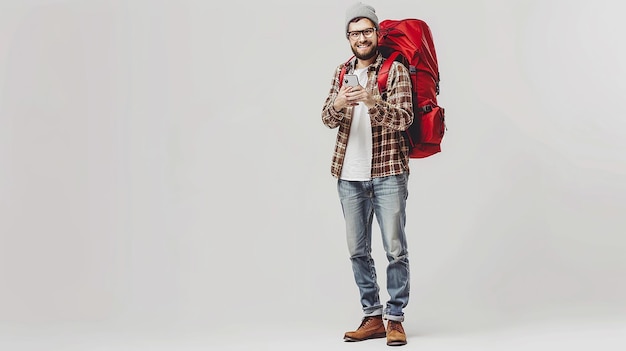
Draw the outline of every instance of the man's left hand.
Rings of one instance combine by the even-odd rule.
[[[363,102],[368,108],[372,108],[375,104],[376,100],[373,95],[368,92],[367,90],[360,86],[355,87],[345,95],[348,102],[349,103]]]

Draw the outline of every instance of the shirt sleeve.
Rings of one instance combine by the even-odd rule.
[[[409,73],[405,66],[395,61],[389,72],[387,94],[387,99],[379,101],[368,111],[370,115],[372,126],[379,126],[393,130],[400,131],[405,131],[413,122],[414,117],[413,112],[411,82]]]
[[[347,109],[345,108],[339,111],[336,111],[333,106],[334,101],[338,94],[339,90],[339,77],[341,70],[341,65],[335,71],[331,84],[331,87],[329,93],[323,106],[321,117],[322,117],[322,121],[326,126],[330,128],[334,128],[338,127],[341,121],[343,120],[347,113]]]

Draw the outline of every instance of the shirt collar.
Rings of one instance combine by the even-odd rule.
[[[381,65],[382,65],[383,59],[382,55],[379,52],[376,59],[368,68],[369,71],[378,71]],[[357,58],[353,57],[349,62],[349,72],[353,72],[355,68]]]

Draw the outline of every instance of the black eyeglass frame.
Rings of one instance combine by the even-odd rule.
[[[348,38],[356,40],[357,39],[362,35],[366,38],[370,37],[377,31],[376,28],[372,27],[371,28],[367,28],[363,30],[355,31],[350,31],[345,34]],[[364,32],[369,32],[370,30],[371,32],[369,35]]]

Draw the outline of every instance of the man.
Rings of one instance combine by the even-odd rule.
[[[406,345],[406,337],[402,324],[409,297],[409,267],[407,243],[405,235],[405,210],[409,169],[408,146],[401,133],[413,123],[411,84],[409,73],[403,65],[395,62],[390,69],[387,92],[382,99],[377,84],[377,73],[384,59],[378,51],[379,22],[373,6],[357,3],[346,10],[346,35],[354,56],[348,64],[346,73],[358,75],[359,86],[352,87],[339,83],[339,75],[343,64],[336,68],[330,91],[322,110],[322,121],[328,128],[338,128],[337,137],[331,170],[332,175],[338,179],[338,192],[345,220],[347,241],[355,281],[359,289],[364,318],[357,330],[344,333],[344,341],[354,341],[387,337],[387,345]],[[374,262],[371,255],[372,220],[375,215],[379,225],[388,262],[387,269],[387,288],[390,298],[384,309],[379,298],[379,289]],[[387,321],[386,329],[383,320]]]

